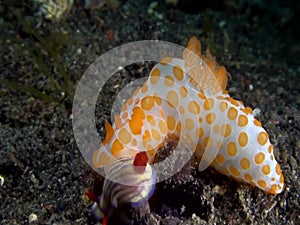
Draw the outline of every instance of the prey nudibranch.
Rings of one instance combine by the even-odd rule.
[[[142,87],[138,88],[122,107],[120,114],[116,116],[113,126],[106,122],[106,137],[101,147],[93,153],[92,162],[95,168],[105,167],[109,171],[110,166],[115,166],[114,160],[126,158],[133,160],[138,152],[146,152],[148,163],[153,165],[156,153],[161,149],[163,142],[169,138],[180,138],[180,132],[184,131],[187,142],[194,134],[197,138],[195,153],[205,165],[202,169],[210,165],[219,172],[240,181],[246,182],[272,194],[278,194],[283,190],[284,180],[280,166],[273,155],[273,146],[270,142],[268,134],[261,124],[254,116],[250,107],[245,107],[243,103],[230,97],[226,90],[228,78],[225,67],[218,65],[208,49],[205,55],[201,53],[201,45],[197,38],[193,37],[189,40],[187,47],[183,53],[183,58],[165,58],[153,68],[148,79]],[[155,174],[146,171],[147,178],[143,178],[143,172],[139,173],[142,178],[138,181],[143,183],[143,179],[150,179],[148,175]],[[207,161],[207,154],[214,157]],[[123,170],[120,176],[125,175]],[[104,193],[109,191],[104,188]],[[110,196],[114,193],[110,191]]]

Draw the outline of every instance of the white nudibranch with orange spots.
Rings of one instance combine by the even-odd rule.
[[[270,142],[268,134],[257,119],[253,116],[251,108],[247,107],[240,101],[235,100],[229,96],[226,90],[228,79],[226,69],[218,65],[208,50],[204,56],[201,52],[201,44],[196,38],[192,36],[183,55],[183,59],[175,58],[166,58],[154,66],[148,79],[142,87],[138,88],[123,106],[120,114],[116,116],[113,126],[106,123],[106,137],[101,148],[93,153],[92,163],[95,168],[106,167],[112,155],[116,159],[124,157],[134,158],[137,153],[143,151],[147,152],[149,165],[154,163],[155,154],[161,147],[164,140],[170,137],[179,137],[181,131],[185,130],[185,137],[187,141],[193,141],[193,134],[197,137],[195,153],[200,159],[200,169],[204,169],[209,165],[221,173],[256,186],[268,193],[277,194],[283,190],[284,179],[279,165],[275,159],[273,152],[273,146]],[[105,148],[109,150],[111,155],[106,154]]]

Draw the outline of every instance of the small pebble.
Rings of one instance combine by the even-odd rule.
[[[255,117],[259,117],[261,112],[262,111],[258,108],[255,108],[253,111],[253,116]]]
[[[249,89],[251,92],[254,88],[252,84],[249,84]]]
[[[0,186],[3,186],[5,181],[4,177],[0,175]]]
[[[32,213],[29,215],[28,222],[31,223],[32,223],[38,220],[38,216],[36,214]]]

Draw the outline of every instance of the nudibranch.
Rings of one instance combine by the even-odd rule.
[[[134,159],[129,157],[119,159],[112,162],[107,172],[103,187],[103,191],[99,199],[95,199],[94,195],[90,192],[87,193],[90,199],[94,201],[92,208],[92,213],[97,220],[103,219],[102,224],[106,224],[108,219],[114,210],[114,208],[129,204],[134,208],[138,207],[144,204],[147,204],[148,200],[152,195],[154,191],[156,180],[156,175],[154,169],[147,163],[148,159],[145,152],[139,152]]]
[[[228,79],[225,67],[218,65],[208,49],[205,54],[201,54],[201,45],[197,37],[192,37],[183,53],[183,59],[167,57],[153,67],[147,80],[142,87],[138,88],[122,107],[120,114],[116,115],[113,126],[106,122],[106,137],[100,148],[94,152],[91,160],[94,168],[108,168],[108,175],[111,167],[113,167],[115,179],[124,179],[126,170],[118,170],[115,160],[126,158],[130,164],[138,152],[146,152],[149,165],[155,163],[155,155],[161,148],[164,141],[169,138],[179,138],[181,132],[185,130],[185,140],[193,141],[192,135],[197,137],[195,155],[199,157],[203,169],[209,165],[219,172],[240,181],[246,182],[257,187],[270,194],[277,194],[283,191],[284,179],[280,167],[273,154],[274,147],[270,142],[268,134],[261,124],[254,116],[250,107],[245,107],[243,103],[230,97],[226,90]],[[113,196],[117,193],[109,190],[109,182],[102,191],[107,194],[106,198],[113,202],[119,195]],[[150,180],[141,172],[137,174],[136,181],[142,182]],[[151,174],[146,172],[146,176]]]

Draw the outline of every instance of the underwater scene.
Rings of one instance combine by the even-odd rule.
[[[94,225],[139,225],[282,224],[295,225],[300,224],[300,125],[300,2],[296,0],[213,0],[209,1],[191,0],[1,0],[0,5],[0,106],[0,225],[36,224],[47,225],[89,224]]]

